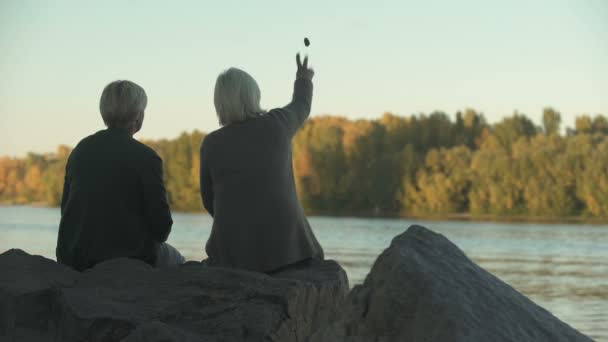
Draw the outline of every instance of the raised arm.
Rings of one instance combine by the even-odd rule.
[[[296,57],[297,67],[296,80],[294,83],[294,88],[292,100],[289,104],[282,108],[275,109],[269,112],[269,114],[275,116],[287,129],[292,137],[309,116],[311,109],[313,86],[312,79],[314,75],[314,71],[308,67],[308,57],[305,57],[302,64],[299,53]]]
[[[163,179],[163,175],[162,160],[157,155],[148,159],[148,167],[142,168],[141,172],[144,196],[144,211],[147,225],[151,231],[153,239],[161,243],[166,241],[170,233],[173,221],[171,215],[169,206],[167,200],[167,195]]]

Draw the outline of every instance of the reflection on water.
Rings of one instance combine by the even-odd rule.
[[[328,257],[337,260],[348,273],[351,285],[361,283],[378,255],[387,247],[394,236],[401,233],[411,224],[415,223],[424,225],[446,236],[460,247],[470,258],[538,303],[569,324],[598,341],[608,341],[608,226],[482,223],[458,222],[429,222],[391,219],[324,218],[314,217],[309,220]],[[18,247],[31,253],[53,258],[56,239],[59,211],[55,209],[20,207],[0,207],[0,252],[13,247]],[[175,223],[169,242],[175,246],[190,260],[200,260],[205,258],[203,246],[209,234],[212,218],[201,214],[174,214]]]

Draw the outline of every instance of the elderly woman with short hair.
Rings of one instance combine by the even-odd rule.
[[[313,233],[298,199],[293,175],[291,141],[310,113],[313,87],[312,80],[314,73],[307,65],[307,57],[302,64],[297,54],[297,70],[292,101],[287,106],[264,112],[260,107],[260,90],[255,80],[244,71],[232,68],[220,74],[216,82],[214,99],[217,116],[222,127],[206,136],[201,147],[200,185],[203,204],[213,218],[213,225],[206,247],[208,265],[239,268],[263,272],[271,272],[295,263],[305,263],[312,258],[323,258],[323,251]]]
[[[142,127],[147,100],[145,90],[131,81],[115,81],[105,86],[100,101],[100,112],[107,128],[81,140],[71,153],[67,162],[64,188],[61,206],[61,218],[56,251],[57,261],[81,271],[106,260],[121,257],[138,259],[155,266],[166,266],[185,262],[183,257],[172,247],[165,243],[171,230],[172,221],[163,180],[162,159],[150,148],[132,138]]]

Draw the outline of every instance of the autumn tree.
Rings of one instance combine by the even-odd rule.
[[[298,193],[307,214],[348,215],[429,215],[463,213],[475,215],[523,215],[545,217],[584,215],[595,217],[608,217],[608,119],[602,115],[576,117],[575,128],[567,128],[568,135],[560,135],[561,114],[550,107],[543,110],[542,127],[538,127],[526,116],[517,112],[493,125],[487,123],[483,114],[471,109],[456,113],[454,120],[442,111],[405,116],[387,113],[375,120],[351,120],[337,116],[319,116],[309,119],[296,135],[292,143],[294,175]],[[65,168],[71,149],[62,145],[52,154],[29,154],[22,158],[0,157],[0,204],[46,203],[52,206],[60,205],[64,182]],[[194,131],[171,139],[144,141],[161,156],[170,206],[175,211],[203,211],[199,191],[199,150],[206,133]]]

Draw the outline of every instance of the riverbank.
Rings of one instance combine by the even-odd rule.
[[[464,213],[458,213],[456,214],[432,215],[407,215],[383,216],[383,218],[387,218],[412,219],[430,221],[452,221],[475,222],[488,222],[511,223],[531,223],[554,224],[595,224],[599,225],[608,224],[608,217],[567,216],[563,217],[537,216],[532,216],[496,215],[484,215]],[[365,218],[372,218],[368,216]]]
[[[420,215],[385,212],[342,212],[338,213],[330,212],[318,212],[306,212],[307,216],[347,218],[376,219],[396,219],[434,221],[447,221],[480,222],[513,223],[529,224],[533,223],[546,224],[572,224],[603,225],[608,224],[608,217],[576,216],[540,216],[518,215],[493,215],[464,213],[442,214],[433,215],[433,214]],[[23,204],[0,202],[0,207],[21,207],[44,208],[57,208],[42,202]],[[193,214],[207,213],[204,211],[186,211],[172,210],[173,213]]]

